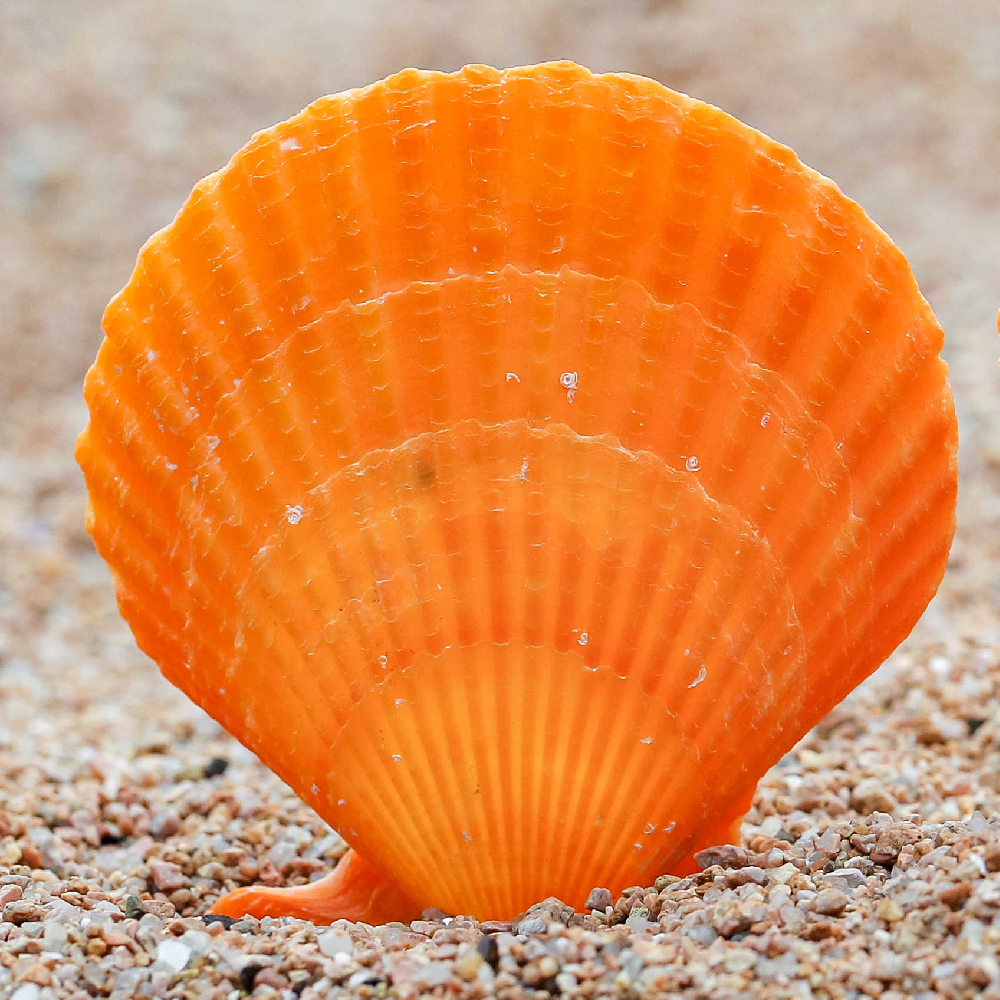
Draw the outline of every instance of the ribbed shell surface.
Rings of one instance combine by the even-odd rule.
[[[717,110],[635,76],[597,76],[568,63],[499,72],[482,66],[448,74],[407,71],[369,88],[323,99],[252,140],[225,169],[200,182],[173,223],[144,247],[129,285],[107,307],[104,342],[85,387],[92,420],[77,446],[91,496],[90,531],[114,573],[120,606],[141,645],[172,680],[266,762],[370,861],[423,905],[502,918],[551,893],[579,906],[594,884],[619,889],[683,867],[738,819],[761,774],[894,649],[939,585],[954,525],[956,427],[937,325],[901,254],[857,206],[783,147]]]

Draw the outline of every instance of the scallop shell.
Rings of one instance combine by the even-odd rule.
[[[592,886],[622,887],[691,869],[693,851],[735,837],[759,777],[904,639],[939,584],[954,527],[956,427],[937,324],[900,252],[857,206],[787,149],[717,110],[644,79],[558,63],[501,72],[476,65],[454,74],[406,71],[368,88],[319,100],[293,119],[259,134],[222,170],[199,183],[173,223],[150,240],[104,318],[105,340],[85,385],[92,419],[77,448],[90,493],[89,527],[114,576],[121,611],[162,672],[268,764],[358,850],[325,881],[295,890],[239,892],[222,910],[375,918],[414,916],[424,906],[505,919],[547,894],[580,906]]]

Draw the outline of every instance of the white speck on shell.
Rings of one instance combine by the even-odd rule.
[[[638,741],[645,745],[650,745],[653,741],[653,736],[648,736],[643,738]]]
[[[578,386],[578,372],[574,371],[566,371],[561,374],[559,379],[560,383],[567,391],[567,398],[568,402],[572,403],[574,398],[575,392]]]
[[[295,136],[282,140],[280,143],[280,149],[283,151],[287,151],[296,150],[301,148],[300,144]]]
[[[706,668],[702,665],[696,678],[692,683],[687,686],[690,690],[695,687],[705,680],[707,673]]]
[[[700,467],[699,459],[695,456],[689,456],[685,462],[685,468],[690,472],[698,471]]]
[[[762,416],[760,420],[760,425],[763,429],[766,427],[771,417],[771,412],[765,412]]]
[[[508,382],[513,381],[519,383],[520,379],[518,375],[513,372],[507,372],[504,380]]]
[[[589,640],[589,636],[587,632],[582,632],[577,641],[579,645],[584,646],[588,644]]]
[[[395,762],[401,762],[402,758],[403,757],[399,754],[393,754],[391,759]]]
[[[470,831],[464,830],[462,834],[463,838],[466,843],[472,843],[472,837]]]
[[[299,505],[293,505],[295,506],[285,505],[286,517],[289,523],[296,526],[301,520],[304,514],[303,506]]]

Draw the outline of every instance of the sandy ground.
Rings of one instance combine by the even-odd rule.
[[[991,817],[998,815],[1000,600],[1000,436],[996,320],[1000,299],[1000,17],[995,0],[745,4],[719,0],[624,0],[616,4],[539,2],[199,3],[115,4],[0,0],[0,525],[0,998],[112,995],[318,996],[335,985],[362,994],[574,992],[616,995],[664,990],[693,995],[1000,995],[1000,856]],[[944,588],[910,639],[877,676],[767,776],[745,829],[746,855],[723,855],[697,879],[625,896],[610,913],[584,919],[550,909],[537,916],[544,933],[518,937],[518,927],[488,928],[496,953],[471,921],[374,932],[356,926],[317,934],[309,925],[207,927],[195,916],[220,889],[258,878],[301,879],[340,856],[343,842],[168,684],[137,651],[115,610],[107,574],[82,528],[84,496],[70,447],[85,419],[79,383],[100,342],[99,312],[127,278],[142,240],[170,219],[195,180],[224,162],[253,131],[286,117],[319,94],[366,83],[406,65],[452,69],[471,61],[508,65],[570,57],[598,70],[631,70],[713,102],[788,144],[857,199],[903,248],[943,326],[960,424],[962,481],[959,530]],[[229,761],[224,775],[211,775],[213,757]]]

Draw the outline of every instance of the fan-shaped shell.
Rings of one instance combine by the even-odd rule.
[[[92,419],[77,448],[91,494],[91,533],[114,572],[120,606],[141,645],[173,680],[289,783],[414,905],[504,918],[549,893],[580,905],[592,885],[645,884],[731,832],[763,772],[885,657],[910,630],[940,581],[953,528],[956,430],[938,327],[901,254],[855,204],[786,149],[717,110],[645,80],[555,64],[503,72],[473,66],[453,75],[407,71],[367,89],[327,98],[252,140],[225,169],[201,182],[173,223],[144,247],[131,281],[105,312],[105,341],[85,386]]]

